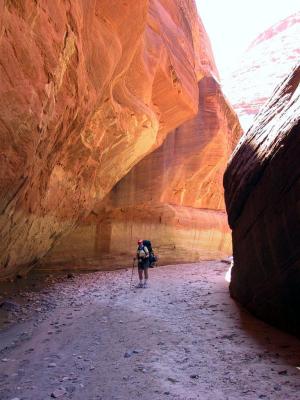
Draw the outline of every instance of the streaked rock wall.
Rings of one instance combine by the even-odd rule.
[[[212,75],[201,79],[199,83],[199,110],[196,117],[185,123],[168,135],[162,146],[143,159],[121,180],[114,187],[104,200],[97,203],[89,217],[73,232],[56,246],[43,261],[43,268],[60,268],[77,266],[79,268],[104,268],[130,265],[136,246],[136,242],[140,237],[150,239],[160,258],[160,263],[194,262],[203,259],[220,258],[231,254],[231,236],[224,207],[224,201],[222,181],[225,168],[241,131],[237,118],[224,97],[217,81]]]
[[[300,68],[298,65],[282,83],[262,109],[248,133],[244,135],[233,155],[224,178],[226,203],[230,225],[233,231],[233,247],[234,263],[230,287],[231,295],[259,317],[290,332],[300,335],[300,210],[300,165],[299,160],[300,142]]]
[[[198,80],[215,68],[209,44],[202,42],[203,30],[193,1],[145,0],[120,2],[115,0],[75,0],[71,2],[23,0],[19,1],[0,2],[0,96],[0,278],[6,278],[25,271],[49,251],[62,236],[72,231],[77,225],[130,169],[163,142],[168,132],[196,114],[198,109]]]

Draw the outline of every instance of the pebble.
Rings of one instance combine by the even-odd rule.
[[[62,388],[59,388],[55,390],[51,393],[51,397],[54,398],[58,398],[64,396],[67,392],[65,388],[61,387]]]
[[[56,367],[57,366],[56,363],[49,363],[48,366],[50,368]]]
[[[0,303],[0,306],[3,310],[8,311],[18,311],[20,309],[20,305],[16,303],[9,301],[4,301]]]
[[[281,370],[283,371],[279,371],[278,374],[281,375],[287,375],[287,370]]]
[[[132,352],[129,351],[125,352],[124,357],[124,358],[128,358],[132,356]]]
[[[176,379],[171,377],[168,377],[167,380],[173,383],[175,383],[180,382]]]
[[[29,352],[33,352],[34,350],[34,348],[30,348],[26,351]]]

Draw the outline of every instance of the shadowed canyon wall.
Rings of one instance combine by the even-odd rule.
[[[185,123],[171,133],[160,147],[141,161],[119,182],[115,186],[103,201],[97,203],[92,212],[78,228],[56,246],[43,261],[43,268],[59,268],[67,264],[71,267],[77,266],[81,268],[105,268],[129,265],[136,248],[136,240],[141,237],[150,239],[160,257],[160,264],[183,262],[191,262],[203,259],[219,258],[231,254],[231,234],[227,224],[225,211],[222,180],[225,167],[241,132],[237,118],[225,99],[216,79],[210,74],[199,81],[199,111],[195,118]]]
[[[0,2],[1,23],[0,54],[0,233],[0,277],[5,278],[28,269],[50,250],[60,238],[72,231],[110,191],[115,184],[141,160],[161,145],[169,132],[198,113],[198,81],[209,75],[218,77],[209,42],[193,1],[167,0],[118,1],[114,0],[75,0],[71,2],[23,0],[19,1]],[[101,235],[107,236],[106,227]]]
[[[257,315],[273,324],[300,335],[300,210],[300,166],[299,162],[300,146],[300,68],[298,65],[277,89],[269,101],[264,105],[250,130],[242,138],[234,153],[224,177],[226,203],[230,225],[233,231],[233,246],[234,264],[230,289],[232,296]]]
[[[224,90],[231,102],[237,114],[245,131],[251,126],[255,116],[263,105],[272,94],[275,88],[289,73],[299,59],[300,55],[299,43],[300,31],[300,12],[298,12],[272,26],[257,37],[251,44],[243,56],[236,70],[224,82]]]

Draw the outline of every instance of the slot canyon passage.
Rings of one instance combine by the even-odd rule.
[[[166,399],[229,399],[300,399],[300,298],[299,149],[300,82],[299,49],[292,39],[299,30],[300,16],[296,13],[261,33],[253,43],[239,71],[232,76],[233,108],[224,93],[209,39],[193,0],[71,0],[0,1],[0,239],[0,400],[85,399],[89,400]],[[133,269],[133,260],[140,237],[151,241],[159,262],[149,272],[149,287],[138,289],[137,266]],[[243,132],[238,118],[253,121],[251,127]],[[274,59],[274,49],[281,44],[285,50]],[[259,83],[259,69],[265,79]]]

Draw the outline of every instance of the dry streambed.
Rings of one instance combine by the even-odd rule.
[[[129,290],[131,271],[100,272],[87,274],[44,276],[33,275],[26,283],[20,281],[18,290],[7,288],[2,297],[0,312],[1,331],[0,336],[0,400],[44,400],[53,398],[86,400],[169,399],[295,399],[300,399],[300,341],[266,325],[238,307],[229,296],[224,277],[228,266],[220,262],[203,262],[195,264],[160,267],[150,271],[150,288]]]

